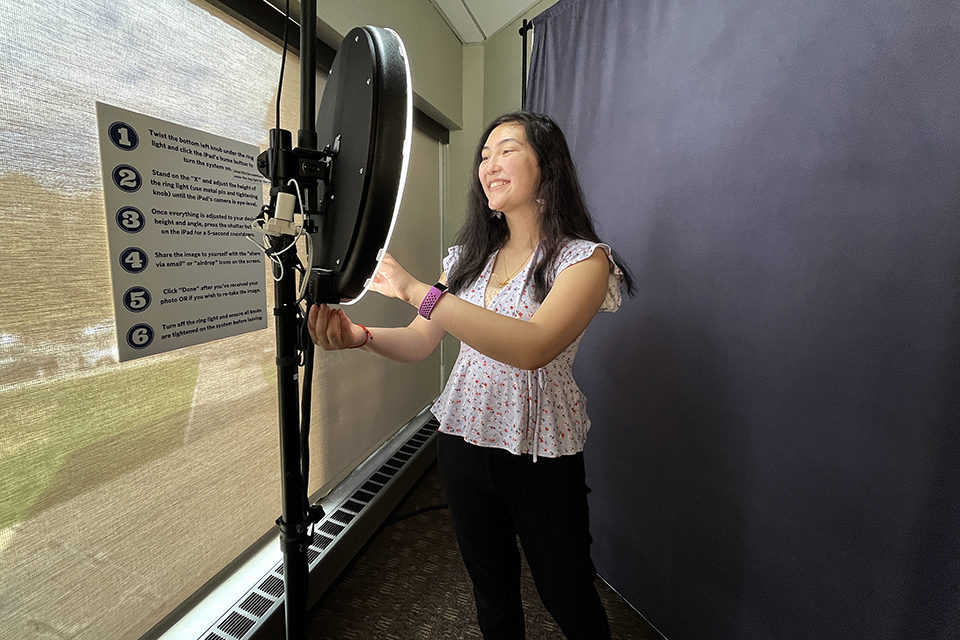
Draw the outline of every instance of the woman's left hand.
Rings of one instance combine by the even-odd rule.
[[[367,332],[363,327],[352,322],[346,315],[342,309],[333,309],[325,304],[313,304],[309,311],[308,318],[308,331],[314,343],[324,350],[328,351],[359,347],[367,342]]]
[[[389,253],[386,254],[374,279],[371,288],[385,296],[398,298],[407,302],[413,304],[412,298],[414,297],[418,287],[422,288],[427,286],[410,275]]]

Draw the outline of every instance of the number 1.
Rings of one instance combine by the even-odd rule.
[[[126,127],[122,127],[117,129],[119,136],[119,143],[125,146],[131,146],[131,142],[129,138],[129,131]]]

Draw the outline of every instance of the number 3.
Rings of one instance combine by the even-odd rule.
[[[134,207],[128,206],[120,209],[117,213],[116,219],[119,227],[129,233],[139,233],[144,227],[145,223],[145,219],[141,211]]]

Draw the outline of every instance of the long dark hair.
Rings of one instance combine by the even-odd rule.
[[[491,132],[500,125],[514,123],[524,126],[527,141],[536,153],[539,170],[539,184],[536,199],[542,202],[539,220],[539,238],[541,257],[533,272],[534,298],[541,303],[549,292],[547,276],[565,242],[575,238],[601,243],[588,210],[564,134],[557,124],[548,116],[524,111],[518,111],[501,116],[489,124],[481,137],[475,155],[473,179],[468,197],[466,219],[457,236],[455,243],[461,247],[459,259],[449,275],[449,290],[457,293],[470,285],[480,276],[490,256],[504,245],[509,237],[509,229],[505,219],[492,216],[477,170],[481,161],[482,149]],[[624,275],[627,292],[633,294],[633,278],[619,258],[614,258]]]

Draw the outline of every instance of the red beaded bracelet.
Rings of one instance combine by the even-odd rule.
[[[373,337],[371,333],[364,325],[357,323],[357,326],[359,326],[363,329],[365,333],[365,337],[364,341],[360,344],[355,346],[349,347],[350,349],[354,349],[363,347],[367,342],[373,339]]]

